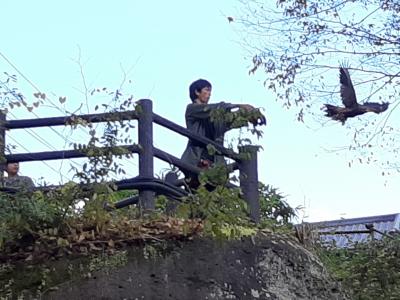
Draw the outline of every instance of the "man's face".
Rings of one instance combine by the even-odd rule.
[[[9,175],[9,176],[13,176],[17,175],[17,174],[19,170],[19,163],[9,163],[8,165],[7,163],[7,167],[6,170]]]
[[[206,87],[202,89],[201,90],[200,92],[196,91],[196,95],[198,96],[197,101],[197,103],[203,104],[207,104],[209,101],[211,94],[211,89],[210,87]]]

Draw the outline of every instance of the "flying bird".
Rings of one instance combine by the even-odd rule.
[[[233,22],[234,20],[234,18],[229,16],[227,18],[229,23]]]
[[[387,110],[389,103],[386,102],[382,103],[370,102],[366,102],[363,104],[359,104],[357,101],[356,95],[350,76],[348,69],[342,66],[339,70],[340,70],[340,93],[342,101],[344,107],[341,107],[328,104],[325,104],[325,116],[332,118],[334,120],[342,122],[343,125],[347,119],[369,112],[373,112],[378,114]]]

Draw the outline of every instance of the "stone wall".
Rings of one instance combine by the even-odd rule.
[[[320,300],[329,299],[347,299],[341,290],[339,285],[331,279],[318,259],[290,237],[260,232],[257,236],[234,241],[219,241],[200,239],[184,242],[168,242],[168,250],[156,251],[150,256],[143,251],[136,251],[130,255],[126,265],[115,270],[106,272],[100,271],[93,274],[92,278],[63,284],[57,290],[46,294],[42,299],[181,299],[185,300],[208,299],[308,299],[316,299]]]

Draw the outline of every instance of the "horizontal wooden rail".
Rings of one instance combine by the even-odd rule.
[[[209,144],[215,147],[216,150],[222,154],[232,159],[236,160],[240,160],[240,155],[229,149],[228,149],[217,143],[209,139],[194,133],[189,130],[162,117],[154,113],[153,114],[153,122],[164,127],[169,129],[186,137],[192,140],[200,143],[204,145],[208,145]]]
[[[22,162],[42,160],[49,160],[64,159],[77,158],[88,157],[87,153],[85,153],[85,150],[64,150],[62,151],[53,151],[43,152],[29,153],[25,153],[6,155],[5,156],[6,161],[10,163],[15,162]],[[110,147],[101,147],[95,148],[102,151],[103,150],[121,149],[121,152],[128,151],[132,153],[140,153],[140,146],[136,145],[122,145],[124,146]],[[117,153],[114,155],[120,155]],[[122,156],[125,153],[121,153]]]
[[[112,121],[128,120],[137,119],[139,114],[135,111],[125,111],[123,112],[103,113],[95,114],[77,115],[56,117],[46,118],[30,119],[14,120],[5,121],[4,127],[8,129],[21,129],[38,127],[57,126],[73,124],[78,120],[82,120],[93,123]]]
[[[239,164],[237,162],[233,162],[233,163],[227,165],[227,170],[230,172],[232,172],[236,170],[239,170]]]
[[[157,148],[154,148],[154,156],[166,162],[174,165],[178,167],[182,170],[184,171],[188,171],[195,174],[199,174],[201,171],[201,169],[190,164],[188,164],[184,162],[180,159],[168,153]]]
[[[170,164],[172,164],[176,166],[180,169],[184,171],[187,171],[198,175],[202,171],[201,169],[190,164],[186,163],[179,158],[176,157],[160,149],[156,148],[154,148],[154,156]],[[234,162],[226,166],[228,171],[232,172],[239,169],[239,167],[238,163]]]

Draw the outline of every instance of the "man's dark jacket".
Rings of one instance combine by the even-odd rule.
[[[224,133],[232,129],[231,122],[224,121],[224,118],[212,118],[212,112],[219,110],[227,112],[239,106],[237,105],[222,102],[214,104],[204,104],[192,103],[187,106],[185,116],[187,129],[192,132],[207,138],[223,146],[224,138]],[[217,164],[225,163],[223,156],[219,155],[211,155],[209,154],[206,146],[198,142],[189,140],[186,148],[182,156],[182,160],[185,162],[198,167],[201,160],[205,159]]]

